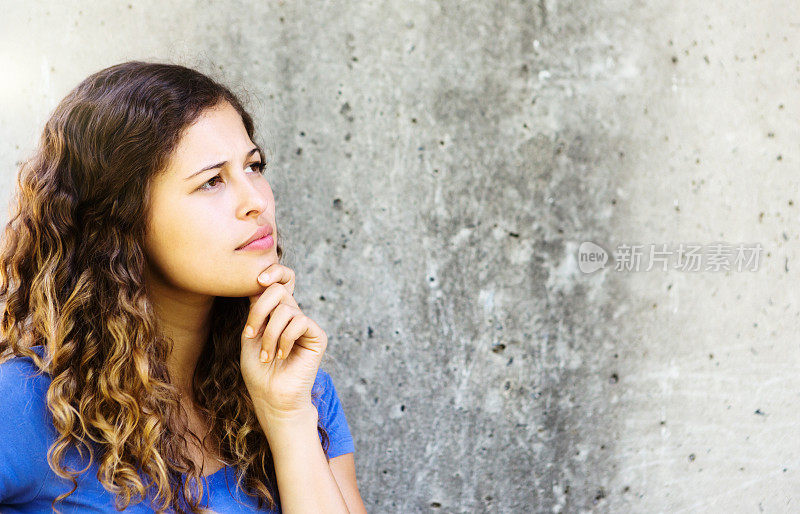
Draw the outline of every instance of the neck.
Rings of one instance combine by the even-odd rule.
[[[210,328],[210,314],[214,300],[213,296],[195,294],[169,287],[155,279],[148,282],[148,294],[153,305],[161,329],[166,337],[172,340],[173,348],[167,360],[167,366],[171,381],[178,389],[184,399],[192,399],[192,376],[208,337]]]

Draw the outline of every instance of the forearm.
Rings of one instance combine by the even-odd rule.
[[[273,456],[282,511],[289,514],[300,513],[349,513],[348,509],[327,461],[319,439],[317,428],[318,414],[313,405],[306,412],[290,418],[276,417],[260,413],[259,420],[266,435]]]

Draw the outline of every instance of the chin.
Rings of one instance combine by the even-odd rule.
[[[257,273],[252,278],[252,282],[249,280],[243,283],[229,283],[223,286],[211,290],[206,292],[213,296],[226,297],[248,297],[261,294],[266,288],[256,282]]]

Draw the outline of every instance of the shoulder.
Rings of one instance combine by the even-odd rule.
[[[317,393],[323,393],[328,388],[328,384],[333,382],[330,375],[324,370],[320,367],[317,372],[312,390],[312,394]]]
[[[0,424],[0,442],[14,435],[5,432],[10,431],[17,433],[35,429],[45,428],[50,422],[50,418],[46,403],[47,392],[51,379],[49,375],[41,372],[30,358],[16,356],[0,363]],[[41,355],[41,347],[34,347],[34,351]],[[27,430],[16,430],[17,426],[23,427]]]
[[[46,374],[42,374],[30,358],[24,357],[13,357],[0,364],[0,447],[0,502],[9,501],[26,501],[32,499],[38,492],[44,478],[49,472],[46,456],[49,445],[55,435],[51,417],[46,404],[46,395],[51,378]]]
[[[354,451],[353,440],[345,414],[344,408],[335,388],[331,375],[320,368],[318,371],[312,391],[312,400],[317,408],[320,419],[328,436],[330,443],[328,454],[330,458]]]
[[[319,368],[312,389],[312,398],[318,409],[323,408],[330,408],[334,402],[339,402],[337,392],[330,374],[321,368]]]
[[[49,375],[41,372],[30,358],[15,356],[0,364],[0,403],[0,414],[4,420],[6,415],[11,415],[18,419],[22,417],[29,417],[36,412],[46,408],[46,393],[51,380]],[[41,355],[41,347],[34,347],[34,351]]]

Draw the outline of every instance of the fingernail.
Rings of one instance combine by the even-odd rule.
[[[245,337],[250,338],[252,338],[254,335],[254,331],[253,327],[249,326],[248,325],[245,329],[244,333]]]
[[[279,360],[283,358],[283,353],[281,349],[279,349],[277,353],[277,357]]]
[[[258,281],[262,283],[266,283],[268,281],[269,275],[268,273],[263,273],[258,277]]]
[[[260,354],[260,359],[262,363],[266,363],[268,358],[268,353],[264,350],[262,350]]]

